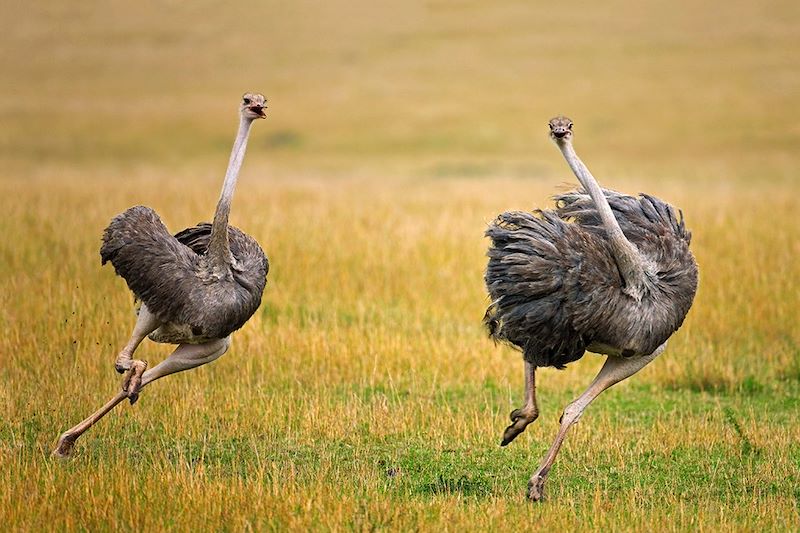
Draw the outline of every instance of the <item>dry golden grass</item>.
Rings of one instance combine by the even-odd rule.
[[[120,183],[84,175],[78,184],[62,173],[24,182],[4,180],[2,194],[7,206],[2,234],[25,237],[5,240],[2,284],[4,383],[0,408],[10,416],[3,432],[4,485],[10,488],[0,500],[5,522],[20,528],[193,528],[215,523],[229,527],[422,527],[511,527],[520,520],[561,527],[600,529],[607,526],[734,529],[797,523],[797,337],[792,310],[799,304],[787,281],[798,277],[788,230],[769,230],[789,209],[788,190],[777,187],[769,205],[737,188],[727,202],[705,203],[727,185],[705,184],[695,198],[675,184],[658,192],[684,206],[696,231],[695,248],[704,274],[696,305],[666,354],[638,376],[600,399],[571,436],[551,479],[550,503],[529,510],[521,497],[525,481],[552,435],[560,408],[590,380],[600,361],[591,355],[564,372],[544,371],[540,382],[544,418],[507,451],[496,447],[506,414],[521,398],[521,362],[515,353],[493,347],[479,327],[485,300],[481,280],[484,258],[483,223],[504,206],[521,207],[519,198],[545,199],[553,184],[515,179],[399,179],[390,183],[362,178],[257,177],[269,169],[250,164],[237,195],[235,221],[263,242],[273,261],[265,306],[235,338],[232,351],[210,367],[165,379],[149,388],[135,408],[124,406],[86,435],[69,464],[48,457],[56,435],[114,393],[119,381],[111,364],[133,321],[124,284],[97,261],[97,240],[111,207],[143,202],[158,208],[173,229],[207,217],[217,181],[182,173],[160,181],[154,169]],[[146,359],[157,360],[168,348],[147,343],[141,350]],[[737,254],[728,252],[731,231],[760,237],[736,240]],[[769,264],[781,265],[783,276],[763,275]],[[753,206],[741,217],[739,205]]]
[[[800,225],[796,215],[800,138],[797,8],[793,2],[615,3],[608,4],[438,3],[387,6],[371,3],[230,4],[224,11],[206,4],[8,4],[0,66],[10,83],[0,86],[0,235],[0,523],[11,530],[262,529],[487,529],[780,531],[800,528],[800,289]],[[546,119],[563,111],[576,120],[576,146],[603,185],[627,192],[648,191],[682,208],[694,233],[693,248],[701,268],[701,285],[691,314],[665,354],[635,377],[604,394],[573,429],[550,478],[547,503],[529,506],[523,499],[525,483],[554,434],[560,409],[588,384],[602,361],[591,354],[565,371],[543,370],[539,382],[542,418],[506,450],[497,446],[508,412],[522,400],[522,366],[518,353],[492,345],[482,330],[485,226],[499,211],[546,206],[550,195],[575,183],[543,132]],[[261,241],[272,265],[263,307],[236,336],[230,352],[213,365],[156,382],[134,408],[123,404],[79,441],[74,459],[63,463],[48,456],[57,435],[115,393],[119,384],[112,360],[132,327],[131,298],[110,268],[99,266],[99,235],[112,216],[133,204],[150,205],[173,231],[211,217],[235,124],[235,100],[243,90],[262,90],[270,96],[272,116],[256,125],[234,205],[233,222]],[[168,353],[169,347],[146,343],[140,353],[153,363]]]

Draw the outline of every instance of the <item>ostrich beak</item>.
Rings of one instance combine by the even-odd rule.
[[[249,106],[249,109],[254,113],[259,116],[259,118],[265,119],[266,117],[266,113],[265,111],[266,105],[263,106],[259,105],[252,105],[254,106]]]

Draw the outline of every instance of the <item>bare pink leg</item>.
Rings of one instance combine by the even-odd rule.
[[[634,374],[658,356],[666,348],[666,343],[650,354],[645,356],[626,358],[609,356],[598,375],[584,393],[564,409],[560,422],[560,428],[556,437],[539,467],[530,479],[528,485],[528,497],[534,501],[540,501],[544,495],[544,484],[547,476],[554,462],[568,430],[581,416],[586,407],[601,393],[608,388]]]
[[[115,368],[119,373],[123,373],[131,369],[133,365],[133,354],[145,337],[157,329],[162,324],[150,311],[143,303],[140,307],[136,323],[130,339],[120,352],[117,357],[115,364]]]
[[[500,446],[506,446],[525,430],[527,426],[538,418],[539,412],[535,392],[535,374],[536,366],[525,360],[525,403],[522,408],[516,409],[510,413],[512,424],[505,429],[502,441]]]
[[[121,391],[97,411],[81,422],[61,435],[52,455],[63,458],[69,456],[78,438],[124,399],[134,397],[133,403],[138,396],[142,387],[155,380],[170,374],[197,367],[215,360],[227,351],[230,344],[230,336],[200,344],[182,344],[166,359],[154,368],[145,371],[146,365],[139,361],[134,360],[130,371],[126,378]]]
[[[156,366],[144,372],[140,388],[162,377],[209,363],[217,359],[227,351],[230,345],[230,336],[200,344],[182,344],[166,359]]]
[[[54,451],[53,455],[60,458],[65,458],[70,455],[74,446],[76,440],[87,430],[118,404],[128,397],[127,392],[122,390],[102,407],[83,421],[61,435]]]

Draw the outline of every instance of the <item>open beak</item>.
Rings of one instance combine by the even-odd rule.
[[[266,118],[266,114],[265,110],[266,106],[256,105],[252,105],[254,106],[249,106],[250,111],[251,111],[257,115],[261,118]]]

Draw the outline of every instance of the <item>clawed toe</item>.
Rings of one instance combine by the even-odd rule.
[[[75,439],[69,432],[62,434],[58,441],[56,449],[52,453],[53,456],[61,459],[65,459],[69,457],[71,453],[75,443],[76,437]]]
[[[538,412],[533,409],[521,408],[523,409],[516,409],[510,413],[510,417],[512,424],[507,427],[504,432],[501,444],[501,446],[506,446],[516,438],[520,434],[525,431],[527,426],[538,418]]]
[[[122,388],[127,394],[130,404],[134,404],[138,399],[142,384],[142,376],[147,367],[147,362],[140,360],[131,360],[130,369],[123,382]]]
[[[529,480],[528,486],[527,497],[532,501],[541,501],[544,497],[544,487],[545,477],[537,473]]]
[[[132,368],[133,359],[129,356],[125,356],[121,353],[117,358],[114,366],[117,373],[122,374],[128,371]]]

